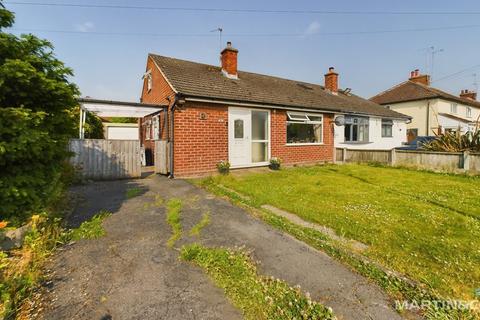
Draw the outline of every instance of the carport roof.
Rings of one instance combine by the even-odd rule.
[[[154,104],[150,104],[134,102],[116,101],[85,98],[79,98],[78,101],[80,104],[82,109],[88,111],[92,112],[101,117],[119,117],[138,118],[142,118],[148,115],[156,113],[161,111],[168,106],[166,105]]]

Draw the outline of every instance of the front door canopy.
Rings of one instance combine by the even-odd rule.
[[[107,117],[105,118],[114,117],[142,118],[151,114],[158,113],[167,107],[167,105],[148,104],[131,102],[115,101],[91,99],[87,98],[81,98],[77,100],[80,103],[82,110],[95,113],[98,117]]]

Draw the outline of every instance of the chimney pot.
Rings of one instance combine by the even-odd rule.
[[[222,71],[228,78],[237,79],[238,77],[237,62],[238,50],[232,47],[232,42],[228,41],[226,46],[221,52],[221,59],[220,57],[221,63]]]
[[[460,97],[472,100],[476,100],[477,96],[477,92],[468,90],[469,89],[464,89],[466,90],[461,90]]]
[[[420,74],[419,69],[416,69],[410,73],[410,77],[409,79],[410,81],[422,84],[428,86],[430,85],[430,76],[428,75],[424,75]]]
[[[337,74],[334,70],[334,67],[330,67],[328,70],[328,73],[324,75],[325,79],[325,89],[328,90],[333,93],[336,94],[338,93],[338,72]]]

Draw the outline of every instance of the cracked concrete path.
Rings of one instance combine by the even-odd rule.
[[[124,182],[98,182],[76,188],[74,192],[84,198],[70,219],[74,225],[104,208],[112,211],[113,215],[105,220],[106,236],[96,240],[83,240],[61,250],[53,259],[49,267],[52,271],[52,281],[44,298],[46,310],[39,314],[47,319],[241,319],[241,313],[230,304],[220,289],[216,288],[200,268],[178,260],[178,248],[183,244],[197,241],[209,246],[244,246],[253,251],[254,259],[260,262],[259,271],[263,274],[286,280],[291,286],[300,285],[303,291],[308,291],[314,299],[332,308],[338,319],[401,319],[400,315],[393,310],[391,301],[379,287],[328,256],[254,218],[245,211],[182,180],[169,180],[157,175],[147,179]],[[183,236],[174,249],[168,249],[165,244],[171,233],[169,226],[165,223],[165,207],[153,204],[157,195],[166,200],[173,197],[181,199],[184,205],[182,215]],[[202,230],[199,237],[189,237],[188,232],[208,210],[211,216],[211,223]],[[132,186],[141,187],[143,194],[127,201],[120,193]]]

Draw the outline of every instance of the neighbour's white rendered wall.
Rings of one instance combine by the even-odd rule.
[[[480,116],[480,108],[470,107],[472,111],[472,116],[467,118],[467,109],[469,106],[457,103],[457,113],[452,113],[451,106],[452,102],[442,99],[431,99],[429,100],[423,100],[391,104],[387,105],[393,110],[412,117],[412,122],[407,125],[407,129],[418,129],[418,136],[434,136],[438,131],[439,124],[443,129],[448,128],[458,127],[459,122],[453,123],[451,119],[439,116],[439,113],[444,113],[449,114],[472,121],[476,121]],[[427,105],[428,101],[430,105],[429,131],[426,130],[427,124]],[[465,128],[468,126],[464,125],[461,127]]]
[[[427,135],[426,131],[427,121],[427,100],[421,100],[415,101],[405,102],[385,105],[390,108],[390,109],[409,116],[412,117],[411,123],[407,124],[407,129],[418,129],[418,135],[423,136]],[[436,100],[431,100],[431,105]]]
[[[369,117],[369,143],[349,142],[344,142],[344,126],[340,126],[334,125],[334,139],[336,148],[359,149],[369,150],[367,149],[383,150],[387,150],[402,146],[407,140],[406,131],[407,127],[406,120],[393,120],[392,133],[392,137],[382,137],[382,132],[381,128],[382,118],[376,117]]]

